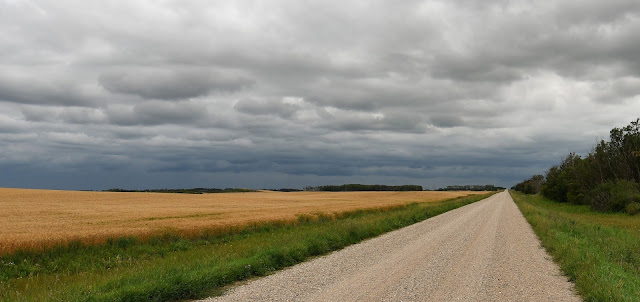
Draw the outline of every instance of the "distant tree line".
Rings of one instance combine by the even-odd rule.
[[[270,191],[285,192],[298,192],[305,191],[301,189],[287,188],[282,188],[278,189],[266,189]]]
[[[354,184],[344,184],[342,185],[328,185],[312,187],[306,187],[304,191],[327,191],[334,192],[357,191],[423,191],[423,187],[419,185],[397,185],[399,186],[382,185],[374,184],[376,185]]]
[[[497,191],[504,190],[507,188],[491,185],[451,185],[453,186],[448,186],[445,188],[440,188],[435,191]]]
[[[103,191],[110,192],[143,192],[166,193],[179,193],[192,194],[215,193],[221,193],[244,192],[255,192],[256,190],[240,188],[227,188],[223,189],[215,188],[203,188],[181,189],[155,189],[133,190],[129,190],[117,188],[108,189]]]
[[[545,177],[542,175],[534,175],[534,176],[515,185],[512,189],[522,192],[526,194],[535,194],[539,193],[545,181]]]
[[[571,152],[561,163],[550,168],[546,174],[546,179],[540,189],[542,195],[555,201],[590,205],[593,210],[600,211],[626,211],[631,214],[640,213],[640,118],[625,127],[611,129],[609,141],[603,140],[595,146],[589,154],[584,158]]]

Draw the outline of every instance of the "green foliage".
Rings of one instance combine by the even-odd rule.
[[[609,181],[598,185],[592,190],[590,195],[592,208],[599,211],[624,211],[627,205],[636,201],[640,201],[640,191],[637,183],[627,180],[618,180],[614,181]]]
[[[640,185],[640,118],[625,127],[611,129],[609,142],[602,141],[596,145],[588,156],[582,158],[574,153],[569,154],[560,165],[551,167],[546,173],[546,181],[541,190],[542,195],[553,200],[561,202],[568,202],[574,204],[588,204],[596,211],[624,211],[627,204],[633,201]]]
[[[315,217],[301,216],[297,222],[260,224],[240,229],[231,229],[227,232],[204,233],[198,238],[183,238],[173,233],[143,241],[129,238],[114,239],[102,245],[94,246],[77,243],[44,251],[24,251],[0,257],[0,301],[169,301],[202,298],[220,291],[225,285],[256,276],[262,276],[312,257],[330,252],[392,230],[397,229],[488,197],[494,193],[458,198],[441,202],[413,204],[386,209],[359,210],[334,216],[322,215]]]
[[[567,182],[567,172],[563,170],[558,166],[552,166],[547,172],[546,176],[546,180],[541,189],[541,193],[545,196],[551,199],[561,202],[567,202],[567,195],[568,189]]]
[[[574,282],[579,293],[585,301],[640,301],[640,222],[637,218],[617,213],[601,213],[588,210],[588,206],[557,203],[538,195],[528,195],[512,192],[514,200],[540,239],[544,247],[553,257],[570,280]]]
[[[313,187],[308,187],[304,190],[311,191],[325,191],[336,192],[359,191],[423,191],[423,187],[419,185],[401,185],[397,186],[381,185],[349,184],[345,184],[341,185],[329,185]]]
[[[639,213],[640,213],[640,202],[635,201],[628,204],[627,205],[625,209],[627,214],[631,215],[635,215]]]
[[[541,189],[544,183],[544,176],[540,175],[535,175],[531,177],[531,178],[517,184],[513,187],[514,190],[527,194],[537,194]]]

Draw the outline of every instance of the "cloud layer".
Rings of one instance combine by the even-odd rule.
[[[431,187],[470,183],[510,185],[559,161],[568,151],[586,152],[613,127],[623,126],[640,115],[640,4],[636,1],[463,1],[267,1],[188,1],[145,1],[125,2],[69,1],[41,2],[0,0],[0,169],[0,186],[40,187],[78,189],[180,187],[209,186],[285,187],[352,182],[397,184],[413,183]]]

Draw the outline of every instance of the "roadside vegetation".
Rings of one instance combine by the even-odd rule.
[[[511,191],[512,197],[532,227],[544,246],[572,282],[574,282],[579,293],[585,301],[640,301],[640,216],[632,216],[622,213],[603,213],[590,210],[591,205],[582,205],[554,202],[540,195],[527,195],[522,193]]]
[[[134,237],[115,238],[98,245],[88,245],[78,241],[41,251],[20,251],[0,256],[0,301],[162,301],[198,298],[218,293],[228,284],[256,276],[261,276],[308,259],[414,223],[485,198],[495,193],[467,196],[439,202],[414,203],[381,209],[358,210],[334,214],[300,215],[297,221],[264,223],[209,232],[204,231],[197,237],[185,237],[171,233],[142,240]]]
[[[640,214],[640,118],[621,128],[615,128],[610,131],[610,140],[598,143],[588,155],[584,158],[571,152],[559,165],[551,167],[547,172],[545,177],[537,175],[516,185],[512,189],[526,193],[535,194],[539,192],[545,197],[558,202],[565,202],[578,205],[589,205],[592,210],[603,212],[625,212],[631,215]]]

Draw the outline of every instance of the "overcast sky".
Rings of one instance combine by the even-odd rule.
[[[491,184],[510,186],[533,174],[542,173],[571,151],[584,155],[614,127],[622,127],[640,116],[640,0],[514,1],[298,1],[42,1],[0,0],[0,187],[71,189],[214,187],[276,188],[349,183],[418,184],[430,188],[456,184]]]

